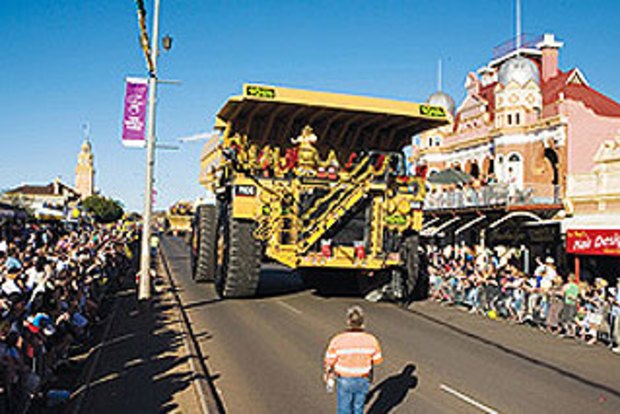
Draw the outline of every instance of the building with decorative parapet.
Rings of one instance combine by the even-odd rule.
[[[613,277],[620,277],[618,270],[620,263],[620,131],[615,139],[602,142],[593,158],[594,166],[589,172],[570,175],[567,185],[567,217],[562,223],[566,237],[567,252],[571,255],[575,270],[590,279],[601,276],[606,278],[613,282]]]
[[[620,225],[620,201],[620,129],[615,139],[606,141],[601,144],[592,159],[594,165],[590,171],[584,173],[570,174],[567,184],[567,199],[570,203],[569,208],[569,215],[580,217],[595,215],[608,225],[612,223],[608,219],[614,217],[612,221]]]
[[[432,185],[425,202],[425,224],[421,234],[434,244],[476,244],[484,246],[510,246],[525,253],[524,263],[534,264],[534,257],[553,256],[566,271],[574,266],[571,261],[566,262],[565,245],[566,227],[560,224],[567,213],[600,212],[615,208],[620,202],[612,193],[619,187],[609,153],[614,138],[620,128],[620,105],[591,86],[580,69],[560,70],[558,63],[559,53],[563,45],[552,33],[536,37],[520,36],[495,48],[492,59],[477,71],[468,73],[465,79],[465,97],[458,105],[442,90],[429,96],[428,103],[442,106],[451,114],[452,123],[420,135],[413,153],[418,155],[417,166],[426,166],[429,173],[429,182],[433,183],[433,174],[452,169],[467,172],[468,182]]]
[[[482,182],[495,181],[530,194],[533,202],[560,202],[566,193],[569,176],[586,173],[592,169],[596,150],[606,140],[612,138],[620,127],[620,105],[591,87],[578,67],[564,72],[558,68],[558,55],[563,43],[558,41],[552,33],[531,39],[524,36],[519,47],[512,41],[495,49],[493,59],[477,71],[468,74],[465,82],[466,96],[453,113],[453,124],[422,134],[419,148],[420,162],[428,165],[430,173],[450,167],[463,170]],[[440,104],[433,94],[429,99],[429,103]]]

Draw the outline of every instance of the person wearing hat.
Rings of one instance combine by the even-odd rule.
[[[337,414],[363,414],[364,405],[369,389],[374,365],[380,364],[383,360],[380,345],[376,337],[364,330],[364,313],[360,306],[353,306],[347,310],[347,316],[346,321],[348,329],[332,338],[325,353],[324,363],[325,373],[324,378],[328,385],[328,390],[335,377],[337,389]]]
[[[554,259],[550,257],[547,257],[545,261],[543,278],[546,282],[551,283],[553,282],[558,275],[556,268]]]

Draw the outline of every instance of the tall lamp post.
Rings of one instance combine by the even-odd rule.
[[[153,184],[156,140],[155,129],[157,74],[157,65],[159,41],[159,12],[160,0],[154,0],[153,24],[152,28],[151,39],[149,74],[148,84],[149,90],[147,116],[146,163],[143,223],[140,273],[138,299],[141,301],[149,300],[151,296],[151,283],[150,272],[151,252],[150,248],[151,226],[153,203]]]

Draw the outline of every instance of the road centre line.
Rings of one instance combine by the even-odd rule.
[[[297,314],[303,314],[301,313],[303,312],[298,309],[287,303],[280,300],[277,300],[276,302],[284,307]]]
[[[484,412],[488,414],[497,414],[499,412],[485,405],[462,393],[444,384],[440,384],[440,389],[456,397],[469,404],[474,406]]]

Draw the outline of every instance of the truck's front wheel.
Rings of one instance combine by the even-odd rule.
[[[251,297],[256,295],[259,280],[261,256],[261,244],[253,237],[254,222],[250,221],[232,218],[229,206],[224,206],[220,211],[221,215],[218,225],[218,231],[216,247],[217,255],[216,287],[219,295],[225,298],[232,298]]]

